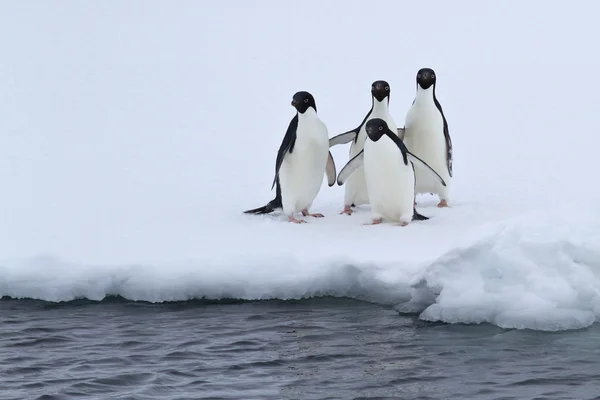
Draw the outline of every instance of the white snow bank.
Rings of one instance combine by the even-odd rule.
[[[411,301],[397,306],[398,311],[421,312],[420,319],[453,323],[475,323],[488,322],[504,328],[526,328],[540,330],[558,330],[584,328],[595,322],[600,315],[600,223],[597,210],[584,213],[580,210],[561,213],[557,210],[550,214],[537,213],[514,219],[490,228],[487,232],[481,228],[464,245],[449,252],[421,271],[410,284],[414,287]]]
[[[232,298],[252,300],[267,299],[297,299],[327,295],[354,298],[394,306],[401,312],[419,313],[422,320],[455,323],[477,323],[488,322],[504,328],[526,328],[538,330],[555,330],[576,329],[592,325],[600,316],[600,220],[597,214],[579,212],[578,216],[554,212],[529,214],[499,223],[479,226],[464,239],[462,245],[451,250],[433,261],[402,260],[401,252],[380,257],[375,262],[365,262],[359,252],[354,255],[350,250],[343,256],[302,257],[300,253],[288,256],[260,254],[253,257],[233,254],[178,265],[110,267],[72,265],[50,257],[41,257],[25,261],[5,263],[0,269],[0,295],[16,298],[31,298],[49,301],[67,301],[79,298],[100,300],[107,295],[120,295],[130,300],[155,302],[187,300],[197,298],[217,299]]]

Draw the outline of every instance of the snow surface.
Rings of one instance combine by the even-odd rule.
[[[290,3],[273,1],[259,2],[40,2],[3,2],[0,6],[0,183],[0,295],[62,302],[82,297],[98,300],[109,294],[156,302],[196,298],[289,299],[323,295],[346,296],[389,305],[402,312],[419,313],[421,319],[454,323],[491,323],[501,327],[553,330],[585,328],[600,318],[600,223],[598,179],[598,55],[594,50],[600,29],[595,20],[600,6],[592,3],[433,1],[427,3],[343,1]],[[312,211],[327,215],[303,225],[288,224],[281,216],[249,216],[241,213],[270,201],[275,154],[294,111],[289,104],[296,90],[310,90],[331,136],[357,126],[370,106],[370,83],[381,78],[391,83],[391,112],[401,126],[415,93],[415,71],[426,66],[434,68],[438,76],[437,94],[447,116],[454,145],[454,177],[450,209],[436,209],[437,197],[420,196],[418,210],[432,219],[402,227],[392,225],[362,226],[370,217],[366,206],[350,217],[341,214],[344,188],[323,186]],[[332,148],[338,172],[348,160],[348,146]]]

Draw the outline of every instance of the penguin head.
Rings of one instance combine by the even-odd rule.
[[[390,95],[390,88],[389,83],[383,80],[379,80],[374,82],[373,81],[371,92],[373,97],[374,97],[380,102]]]
[[[376,142],[384,135],[390,131],[388,126],[386,122],[382,119],[378,118],[373,118],[368,121],[365,126],[366,132],[368,136],[372,141]]]
[[[313,96],[308,92],[304,91],[300,91],[295,93],[292,100],[291,104],[299,113],[303,114],[309,107],[313,107],[315,111],[317,110],[315,101]]]
[[[423,68],[418,71],[416,79],[418,84],[422,89],[429,89],[432,85],[435,86],[436,80],[436,75],[433,69],[429,68]]]

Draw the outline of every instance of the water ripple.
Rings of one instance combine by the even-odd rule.
[[[586,331],[548,334],[537,332],[503,330],[489,325],[459,326],[426,323],[375,305],[356,301],[327,299],[296,302],[290,306],[280,301],[253,303],[131,306],[127,303],[113,302],[47,307],[35,302],[11,301],[10,307],[0,308],[0,320],[8,323],[0,334],[0,399],[93,399],[104,398],[166,400],[195,398],[204,399],[429,399],[466,398],[489,399],[513,398],[592,399],[599,391],[600,374],[592,367],[600,361],[596,346],[599,329],[594,326]]]

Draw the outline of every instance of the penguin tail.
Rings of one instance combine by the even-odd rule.
[[[416,220],[420,221],[427,220],[430,218],[418,213],[416,210],[416,208],[414,208],[412,220]]]
[[[277,182],[276,193],[276,197],[264,206],[249,210],[244,211],[244,213],[249,214],[253,214],[257,215],[262,214],[267,214],[273,212],[275,209],[282,208],[282,201],[281,190],[278,180]]]
[[[276,198],[272,200],[264,206],[249,210],[244,211],[244,213],[249,214],[267,214],[273,212],[275,209],[283,207],[280,198]]]

